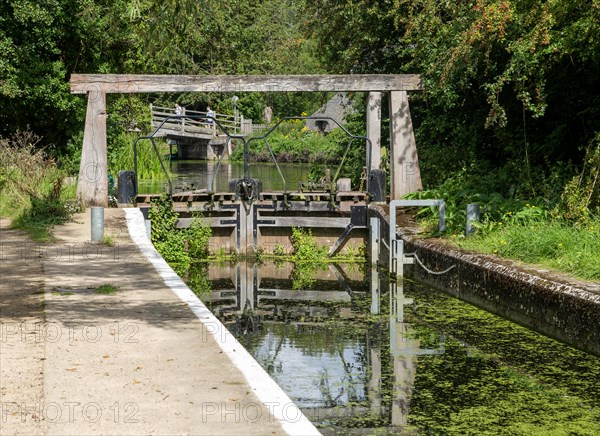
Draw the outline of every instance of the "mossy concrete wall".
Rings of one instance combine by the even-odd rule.
[[[442,271],[454,265],[453,269],[442,275],[431,275],[418,265],[406,269],[407,276],[443,290],[463,300],[501,316],[596,355],[600,355],[600,285],[575,282],[564,278],[538,271],[529,271],[511,262],[485,255],[464,252],[448,246],[442,241],[431,239],[424,239],[408,234],[402,234],[404,240],[406,253],[415,252],[426,267],[434,271]],[[372,210],[372,215],[381,217],[383,222],[390,223],[383,208]],[[387,257],[381,260],[387,265]],[[402,229],[397,230],[401,234]]]

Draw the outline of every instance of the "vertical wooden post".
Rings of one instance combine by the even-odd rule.
[[[107,151],[106,132],[106,93],[97,90],[87,92],[87,107],[86,118],[77,193],[78,197],[85,205],[108,207]]]
[[[395,200],[408,193],[419,191],[422,187],[417,151],[416,144],[409,107],[408,96],[406,91],[391,91],[389,100],[390,110],[390,150],[391,154],[390,159],[390,196],[391,200]]]
[[[381,162],[381,112],[382,92],[368,92],[367,108],[366,135],[371,141],[372,148],[371,155],[370,170],[379,169]],[[369,157],[368,155],[369,151],[367,147],[367,163]]]

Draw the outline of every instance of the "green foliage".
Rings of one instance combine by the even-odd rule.
[[[325,174],[325,169],[329,167],[332,179],[340,168],[338,178],[351,178],[353,186],[360,187],[361,181],[361,175],[366,164],[366,156],[363,140],[353,139],[340,128],[336,128],[330,134],[325,134],[308,129],[302,120],[285,120],[267,138],[270,147],[278,162],[298,162],[311,163],[310,178],[314,181],[319,181]],[[259,139],[249,142],[249,156],[251,161],[260,162],[271,162],[272,158],[264,140]],[[355,114],[347,115],[345,128],[355,136],[364,136],[365,132],[364,119],[364,112],[359,111]],[[243,161],[243,148],[240,143],[233,153],[230,159],[237,161]]]
[[[306,262],[317,263],[326,261],[328,252],[328,248],[324,246],[319,246],[314,238],[310,229],[307,229],[292,227],[292,233],[291,240],[293,247],[294,261],[298,263]]]
[[[95,289],[95,292],[99,294],[103,294],[108,295],[113,294],[119,291],[119,288],[113,285],[109,284],[103,284]]]
[[[294,267],[291,274],[293,289],[299,290],[302,289],[309,289],[315,280],[314,275],[317,270],[324,270],[327,268],[328,254],[328,248],[319,246],[314,238],[310,229],[292,227],[292,233],[291,240],[293,248],[293,255]]]
[[[590,220],[585,224],[575,225],[561,219],[551,219],[538,207],[526,205],[522,210],[514,214],[507,213],[504,220],[481,228],[475,236],[459,241],[460,246],[466,248],[497,255],[508,258],[517,259],[530,264],[540,264],[545,267],[567,272],[582,279],[595,280],[600,280],[600,219]]]
[[[447,179],[436,188],[406,196],[410,198],[440,198],[446,201],[446,226],[452,240],[461,247],[523,261],[570,273],[579,278],[595,280],[600,277],[600,255],[598,215],[592,214],[590,205],[595,205],[597,193],[593,186],[597,171],[596,161],[591,157],[583,173],[572,181],[561,195],[560,190],[544,188],[544,184],[552,183],[561,187],[565,176],[534,176],[538,181],[534,186],[537,191],[548,195],[538,195],[536,204],[519,196],[518,180],[511,176],[514,172],[511,166],[483,171],[475,166],[464,168],[454,176]],[[463,235],[466,221],[466,206],[470,203],[480,204],[481,222],[473,224],[477,227],[477,235],[464,239]],[[437,229],[437,210],[433,208],[419,209],[416,213],[417,218],[421,218],[430,231]],[[563,174],[562,170],[557,169],[555,174]],[[572,188],[575,183],[582,188]]]
[[[109,235],[104,235],[100,241],[99,242],[104,245],[108,247],[114,247],[115,245],[115,240],[113,236]]]
[[[134,170],[134,156],[133,145],[138,136],[131,133],[122,132],[113,137],[109,145],[108,161],[109,167],[109,171],[115,178],[120,170]],[[137,144],[137,159],[138,177],[140,180],[165,179],[165,175],[152,144],[149,140],[140,140]],[[162,140],[155,140],[158,149],[168,174],[171,175],[170,166],[169,146]]]
[[[340,146],[336,140],[337,136],[327,135],[307,129],[301,120],[289,120],[282,123],[267,139],[270,146],[278,162],[300,162],[335,163],[339,162],[340,156]],[[249,151],[250,159],[257,162],[264,162],[273,161],[264,140],[255,140],[250,143]],[[231,158],[238,161],[243,160],[243,148],[240,144],[234,151]]]
[[[171,197],[164,193],[163,195],[152,200],[152,206],[149,212],[149,218],[151,221],[151,240],[153,244],[166,241],[171,233],[174,233],[178,219],[178,215],[173,208],[173,203]]]
[[[279,244],[277,244],[274,249],[273,251],[273,255],[278,256],[284,256],[287,254],[283,245]]]
[[[280,0],[265,2],[226,0],[216,3],[192,0],[147,2],[115,0],[45,0],[41,2],[7,0],[0,5],[0,100],[3,110],[0,114],[0,135],[7,135],[18,129],[29,129],[44,137],[45,144],[56,143],[55,153],[66,161],[69,171],[75,174],[86,110],[85,98],[71,96],[68,82],[72,73],[217,74],[295,74],[325,72],[316,59],[317,46],[313,40],[302,35],[301,29],[304,19],[303,1]],[[259,121],[264,103],[270,104],[277,113],[304,107],[320,99],[308,94],[254,94],[240,93],[240,104],[244,115]],[[135,96],[108,97],[109,137],[113,135],[114,120],[125,129],[136,123],[143,131],[147,119],[139,116],[138,103],[148,103]],[[207,98],[205,94],[191,93],[181,96],[188,103],[212,103],[216,107],[232,96],[213,91]]]
[[[565,186],[561,198],[561,203],[558,211],[562,213],[565,218],[581,222],[589,222],[594,211],[600,217],[600,133],[598,133],[595,139],[588,147],[585,157],[582,171],[569,182]]]
[[[46,153],[43,149],[36,148],[41,138],[31,132],[22,132],[18,131],[10,139],[0,138],[0,160],[2,164],[0,168],[0,215],[11,218],[13,227],[25,230],[35,241],[46,241],[51,240],[51,229],[53,225],[60,224],[66,221],[72,213],[80,211],[77,202],[72,200],[75,195],[74,190],[63,186],[63,180],[66,175]]]
[[[547,189],[561,189],[567,180],[549,180],[558,166],[583,166],[585,146],[600,132],[600,106],[595,92],[600,77],[599,44],[600,9],[595,2],[487,0],[459,2],[425,0],[385,2],[358,1],[337,3],[324,0],[307,0],[307,9],[311,14],[307,25],[322,48],[320,52],[332,71],[342,73],[421,73],[424,91],[411,93],[411,112],[415,127],[423,180],[426,187],[435,189],[455,172],[475,162],[498,168],[513,167],[511,175],[521,198],[536,198],[535,202],[545,202]],[[577,193],[578,180],[566,191],[572,214],[586,197]],[[513,197],[498,186],[488,192],[502,192],[505,197]],[[540,184],[540,178],[545,178],[552,183]],[[385,118],[386,105],[382,105]]]
[[[210,228],[203,220],[201,216],[195,216],[190,226],[186,231],[188,250],[190,256],[192,260],[203,259],[208,256],[209,241],[212,233]]]
[[[474,165],[468,168],[464,168],[453,176],[448,178],[436,188],[404,196],[409,199],[443,199],[446,204],[446,228],[448,233],[455,234],[462,234],[465,228],[466,218],[466,206],[470,203],[476,203],[480,205],[482,223],[491,223],[502,220],[505,214],[517,212],[527,203],[515,196],[515,186],[512,182],[514,181],[509,168],[491,169],[485,174],[485,168],[478,168]],[[432,207],[428,209],[420,209],[417,213],[417,217],[426,217],[431,228],[437,228],[438,210]]]
[[[184,276],[187,271],[189,270],[192,260],[189,253],[185,248],[186,244],[186,236],[183,231],[174,229],[166,235],[162,241],[153,242],[157,250],[165,260],[179,276]]]
[[[206,297],[209,297],[212,286],[207,274],[206,265],[196,265],[190,269],[186,282],[190,288],[200,299],[205,300]]]
[[[187,273],[192,264],[206,260],[208,253],[208,245],[212,230],[205,224],[200,216],[195,216],[190,227],[186,229],[177,229],[176,225],[179,218],[173,207],[172,199],[169,195],[165,194],[157,199],[152,199],[152,207],[149,213],[149,217],[151,221],[151,240],[157,250],[178,275],[183,276]]]

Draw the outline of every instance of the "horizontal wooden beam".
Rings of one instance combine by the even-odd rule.
[[[72,94],[100,93],[141,93],[164,92],[305,92],[331,91],[335,92],[348,91],[364,92],[379,91],[409,91],[422,89],[420,74],[405,74],[387,75],[379,74],[357,75],[261,75],[222,75],[218,76],[176,75],[137,75],[115,74],[73,74],[70,81]]]

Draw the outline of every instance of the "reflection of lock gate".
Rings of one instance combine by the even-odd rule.
[[[211,310],[237,338],[247,343],[261,343],[265,330],[281,324],[287,327],[262,342],[261,364],[266,368],[290,356],[283,357],[289,326],[296,324],[326,329],[332,318],[341,325],[354,323],[359,319],[364,320],[364,314],[358,301],[371,297],[371,314],[377,317],[377,330],[365,329],[365,350],[368,354],[363,371],[366,377],[355,380],[366,391],[372,400],[371,413],[378,415],[389,413],[392,425],[406,425],[417,367],[418,358],[445,354],[446,349],[446,335],[440,334],[435,342],[425,346],[417,335],[418,330],[411,324],[406,322],[404,315],[405,306],[417,306],[412,298],[406,298],[403,287],[396,281],[388,280],[389,316],[384,317],[379,309],[382,304],[380,290],[381,283],[387,280],[372,266],[370,274],[377,279],[367,282],[364,277],[370,272],[353,270],[349,265],[329,264],[329,269],[315,272],[313,285],[302,289],[293,289],[294,264],[288,263],[277,265],[267,263],[242,262],[225,268],[212,265],[208,266],[207,276],[211,277],[211,294],[206,300]],[[394,399],[387,410],[381,405],[383,356],[386,352],[380,340],[389,336],[389,367],[393,372],[392,394]],[[303,406],[302,411],[311,417],[334,416],[336,410],[320,405],[316,411],[313,406]],[[355,361],[352,354],[344,355],[340,360],[347,371]],[[346,406],[349,413],[365,414],[366,409],[360,407]],[[326,368],[337,361],[328,359],[322,366]],[[387,332],[379,328],[383,325],[389,326]]]

